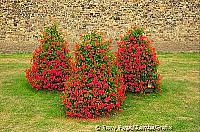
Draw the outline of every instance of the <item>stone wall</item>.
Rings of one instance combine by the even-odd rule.
[[[71,48],[79,39],[79,34],[94,30],[105,32],[111,37],[114,39],[113,44],[116,48],[115,39],[118,35],[126,31],[133,23],[142,24],[145,28],[151,34],[150,38],[154,40],[154,46],[161,51],[199,51],[199,30],[200,20],[199,22],[200,14],[199,10],[200,8],[200,0],[0,0],[0,53],[9,52],[30,52],[35,48],[37,39],[33,35],[43,30],[44,25],[48,25],[50,22],[50,18],[54,17],[59,22],[62,29],[69,33],[68,38]]]

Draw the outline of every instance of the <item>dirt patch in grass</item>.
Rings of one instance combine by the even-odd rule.
[[[32,53],[35,48],[36,48],[38,44],[37,43],[27,42],[12,43],[12,44],[2,41],[0,41],[0,53]],[[163,43],[154,43],[153,45],[157,50],[158,51],[167,51],[171,52],[178,51],[178,52],[185,51],[191,51],[198,52],[199,50],[199,46],[198,44],[190,43],[188,45],[184,45],[184,44],[178,42],[176,43],[165,42]],[[112,50],[115,51],[117,50],[117,46],[115,41],[113,39]],[[70,42],[69,45],[70,50],[74,50],[73,49],[75,42]]]

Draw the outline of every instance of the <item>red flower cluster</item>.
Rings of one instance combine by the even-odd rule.
[[[65,106],[66,115],[71,116],[83,118],[92,118],[109,115],[113,111],[118,109],[123,102],[125,98],[125,87],[123,84],[123,78],[116,64],[117,60],[113,54],[110,49],[110,41],[104,41],[101,34],[91,33],[93,34],[86,34],[81,37],[82,42],[80,44],[76,44],[75,51],[75,62],[73,67],[74,73],[71,77],[66,84],[66,89],[65,93],[63,97],[63,102]]]
[[[26,69],[26,77],[29,82],[32,86],[34,88],[36,88],[36,90],[43,89],[53,90],[56,89],[60,91],[64,90],[65,86],[66,79],[68,79],[71,74],[71,56],[69,55],[69,51],[67,48],[67,42],[63,40],[63,38],[59,32],[58,33],[57,29],[55,25],[54,26],[46,28],[42,36],[41,34],[40,44],[35,50],[33,53],[33,57],[31,63],[31,68]]]
[[[145,35],[144,37],[144,33],[143,29],[136,26],[135,26],[130,30],[129,30],[125,36],[120,39],[122,40],[118,42],[118,50],[117,55],[119,59],[119,65],[123,70],[123,75],[126,87],[128,91],[137,92],[144,92],[149,91],[156,92],[160,90],[160,76],[157,71],[157,68],[159,64],[155,50],[156,49],[151,46],[151,42]]]

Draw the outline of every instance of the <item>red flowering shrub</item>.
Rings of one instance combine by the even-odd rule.
[[[34,88],[36,88],[36,90],[43,89],[53,90],[56,89],[60,91],[64,90],[64,86],[67,78],[68,79],[69,78],[71,69],[71,56],[69,55],[69,51],[67,48],[67,43],[63,38],[61,34],[57,31],[57,27],[54,25],[55,26],[47,27],[40,37],[39,41],[40,43],[33,53],[33,57],[31,63],[31,68],[26,69],[26,77],[29,82],[32,86]]]
[[[87,34],[81,37],[82,42],[80,44],[76,44],[75,51],[75,64],[73,69],[75,74],[70,78],[66,85],[66,89],[65,93],[63,97],[64,98],[63,102],[66,110],[66,115],[71,116],[83,118],[92,118],[104,116],[108,115],[115,110],[119,109],[120,106],[123,102],[125,98],[124,93],[125,95],[125,87],[123,84],[123,79],[117,66],[116,65],[116,59],[111,52],[110,47],[110,41],[104,41],[101,34],[91,33],[93,34]]]
[[[118,43],[118,50],[117,55],[119,59],[120,66],[123,71],[123,75],[125,84],[128,91],[137,92],[135,93],[142,92],[158,92],[160,89],[160,75],[159,75],[157,70],[159,63],[155,50],[156,49],[152,47],[151,42],[145,35],[144,37],[144,33],[143,29],[136,26],[135,26],[130,30],[129,30],[125,36],[121,38],[121,39]]]

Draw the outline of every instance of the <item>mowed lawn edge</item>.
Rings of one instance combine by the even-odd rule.
[[[82,120],[73,118],[65,117],[63,108],[60,97],[61,92],[43,90],[37,91],[30,86],[24,76],[24,70],[30,66],[30,60],[32,56],[31,54],[0,54],[0,122],[0,130],[3,131],[78,131],[84,130],[85,131],[96,131],[95,128],[97,125],[102,126],[115,126],[122,125],[120,126],[143,125],[168,125],[173,127],[173,131],[200,131],[199,125],[200,121],[199,112],[199,59],[199,53],[192,53],[188,52],[184,53],[170,53],[158,52],[158,57],[161,64],[159,68],[162,78],[162,94],[140,95],[134,95],[130,93],[126,94],[126,99],[122,107],[122,112],[119,112],[110,117],[93,120]]]

